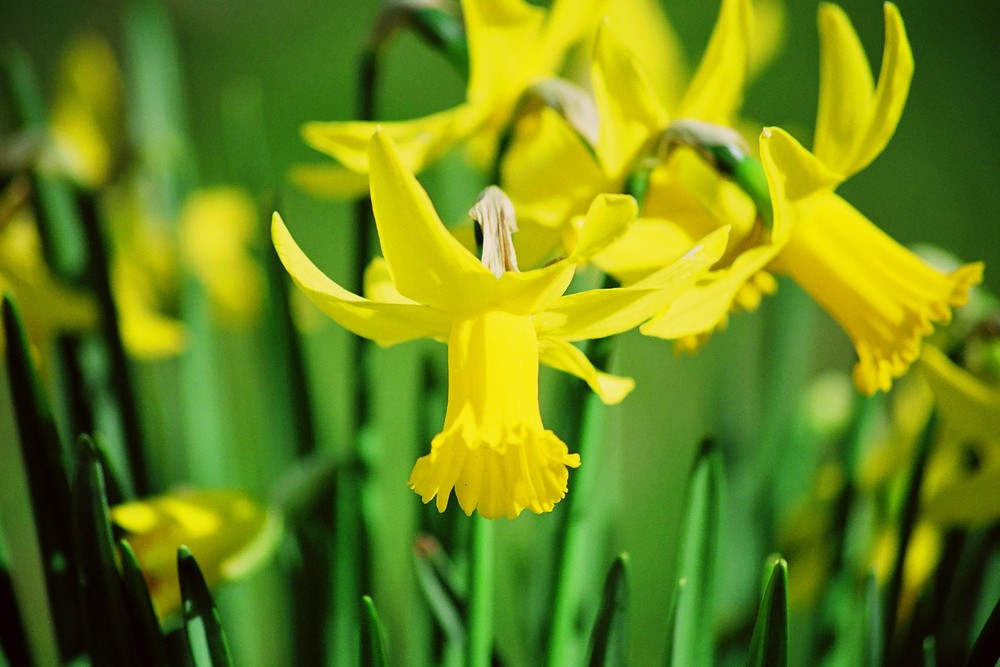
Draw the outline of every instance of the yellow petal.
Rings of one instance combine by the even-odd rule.
[[[442,432],[432,440],[430,453],[417,460],[408,482],[425,503],[436,497],[438,510],[444,512],[453,489],[464,513],[479,512],[484,518],[515,517],[526,507],[536,513],[549,512],[567,491],[568,468],[580,465],[579,455],[569,454],[566,445],[542,424],[538,402],[538,342],[530,319],[499,311],[489,311],[456,321],[448,340],[449,385],[447,414]]]
[[[666,126],[666,114],[659,103],[645,73],[640,68],[607,22],[600,29],[596,40],[592,76],[595,100],[598,108],[600,121],[597,151],[606,175],[613,180],[623,179],[630,170],[638,152],[650,138]]]
[[[623,283],[628,284],[636,282],[675,260],[686,252],[694,244],[694,240],[682,227],[662,219],[639,218],[632,223],[621,237],[593,257],[593,263]]]
[[[768,264],[780,250],[780,246],[765,245],[750,249],[740,254],[731,266],[713,272],[693,287],[683,292],[661,313],[640,327],[640,332],[645,335],[674,340],[690,336],[704,335],[724,326],[728,315],[734,308],[740,293],[752,278]]]
[[[648,74],[648,78],[660,106],[665,109],[676,109],[686,86],[688,70],[682,42],[666,16],[662,3],[657,0],[615,0],[607,5],[607,16],[620,34],[629,36],[629,47],[640,68]]]
[[[373,210],[383,254],[387,260],[394,283],[401,294],[420,303],[451,312],[468,312],[490,302],[498,279],[487,269],[452,236],[441,222],[427,194],[414,177],[403,165],[390,139],[384,133],[378,132],[371,143],[371,190]]]
[[[905,104],[913,71],[913,57],[898,9],[891,3],[885,3],[885,45],[877,88],[873,85],[870,66],[859,39],[843,9],[831,4],[821,4],[819,16],[821,43],[820,93],[815,136],[815,155],[833,170],[847,177],[867,166],[885,147],[895,130]]]
[[[841,176],[831,171],[792,137],[780,128],[771,127],[763,130],[760,136],[760,153],[767,177],[774,216],[771,235],[774,242],[783,242],[792,231],[795,215],[791,209],[791,202],[803,199],[815,193],[826,190],[830,191],[843,180]]]
[[[637,214],[639,208],[634,198],[628,195],[599,195],[592,203],[582,223],[579,236],[567,260],[578,263],[583,263],[624,235]]]
[[[352,198],[367,195],[369,188],[369,180],[367,174],[352,171],[340,165],[328,164],[306,164],[294,166],[290,171],[289,178],[296,186],[316,196],[334,199]]]
[[[572,215],[582,213],[596,192],[614,190],[613,186],[582,139],[554,109],[544,106],[538,112],[522,119],[516,125],[513,141],[503,160],[501,171],[504,190],[514,203],[519,220],[554,228],[564,225]],[[560,165],[556,170],[551,165]]]
[[[731,125],[742,100],[750,60],[750,33],[752,17],[749,0],[723,0],[718,18],[704,56],[675,115],[684,118],[691,118],[722,125]]]
[[[400,159],[409,171],[418,172],[442,156],[471,134],[482,121],[481,112],[467,104],[410,121],[381,122],[352,121],[310,122],[302,127],[302,135],[305,142],[317,150],[333,157],[350,170],[361,173],[369,173],[369,143],[376,130],[380,129],[396,142]]]
[[[574,275],[575,263],[561,261],[545,267],[524,272],[508,271],[501,276],[497,287],[495,304],[507,312],[527,316],[539,311],[560,297],[568,287]]]
[[[279,215],[275,213],[272,225],[272,239],[278,255],[293,280],[318,307],[339,324],[358,335],[375,340],[381,344],[388,345],[422,337],[442,337],[448,334],[452,317],[447,313],[421,304],[401,303],[381,303],[367,300],[346,290],[323,274],[305,255],[292,238]]]
[[[956,436],[966,440],[978,441],[998,438],[997,428],[1000,423],[1000,390],[984,382],[955,364],[940,350],[932,346],[925,346],[920,357],[920,368],[932,391],[941,420]]]
[[[512,105],[523,90],[540,73],[539,40],[546,14],[544,10],[521,0],[463,0],[462,7],[469,47],[470,65],[470,78],[466,97],[470,103],[482,105]]]
[[[549,337],[539,338],[539,358],[541,363],[573,375],[585,381],[606,405],[614,405],[619,403],[634,389],[635,383],[632,378],[617,376],[597,370],[582,351],[570,343]]]
[[[968,264],[948,274],[938,271],[880,230],[848,203],[832,192],[821,192],[794,205],[795,224],[784,248],[775,263],[776,268],[786,272],[839,322],[854,344],[860,360],[854,370],[854,380],[862,392],[869,395],[878,390],[888,391],[894,378],[901,376],[919,355],[921,340],[932,331],[934,323],[948,323],[952,308],[966,303],[969,288],[981,281],[983,264]]]
[[[540,336],[559,338],[570,341],[603,337],[631,329],[666,307],[669,303],[698,279],[724,252],[729,232],[727,227],[706,237],[679,259],[630,287],[592,290],[564,296],[551,307],[535,316],[535,324]]]

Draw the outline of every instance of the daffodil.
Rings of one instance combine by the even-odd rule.
[[[92,330],[97,326],[98,313],[95,301],[89,294],[65,284],[53,275],[43,258],[41,241],[36,223],[29,208],[18,205],[14,211],[3,211],[5,202],[19,186],[28,187],[16,178],[0,198],[0,287],[0,291],[11,293],[21,309],[30,341],[43,353],[56,335],[69,332],[82,332]],[[0,350],[4,341],[0,340]]]
[[[118,533],[128,541],[143,572],[155,610],[162,620],[181,610],[181,601],[177,575],[177,549],[183,545],[187,546],[197,558],[206,582],[211,586],[244,576],[265,561],[277,546],[282,530],[282,521],[278,513],[263,506],[240,491],[217,489],[182,489],[167,494],[129,501],[110,508],[110,517]]]
[[[469,77],[465,101],[456,107],[413,120],[377,123],[396,142],[403,165],[416,173],[458,145],[467,144],[475,161],[482,163],[489,160],[522,95],[534,84],[556,75],[568,49],[596,28],[605,0],[556,0],[548,11],[521,0],[463,0],[461,4],[469,49]],[[368,173],[367,145],[377,125],[372,122],[346,121],[342,122],[311,122],[302,127],[303,137],[310,146],[333,157],[352,172]],[[335,185],[327,188],[334,192],[343,193],[358,185],[358,179],[345,174],[346,190]]]
[[[632,381],[598,372],[572,341],[605,336],[634,327],[670,300],[722,254],[725,232],[711,236],[672,265],[629,288],[594,290],[564,296],[577,263],[615,236],[635,214],[635,201],[626,195],[597,197],[586,217],[576,255],[539,269],[518,271],[508,236],[515,226],[507,205],[493,205],[492,212],[475,211],[484,229],[484,255],[481,261],[464,248],[441,223],[430,201],[385,133],[377,132],[369,150],[372,203],[384,260],[381,280],[369,274],[371,300],[349,292],[321,273],[297,246],[277,213],[271,231],[277,252],[296,284],[328,315],[350,331],[386,345],[428,336],[448,343],[449,376],[448,403],[443,431],[432,440],[430,453],[418,459],[408,482],[426,503],[435,498],[438,510],[446,510],[452,490],[466,515],[476,510],[484,517],[517,516],[525,507],[537,513],[549,511],[567,493],[568,469],[580,465],[579,456],[541,423],[538,401],[538,370],[540,362],[582,378],[607,403],[618,403],[631,389]]]
[[[933,330],[933,325],[950,322],[951,309],[967,302],[969,289],[982,280],[982,263],[967,264],[949,273],[941,272],[892,239],[832,190],[843,178],[833,173],[785,132],[775,129],[764,131],[760,146],[775,205],[774,239],[783,246],[772,265],[775,271],[787,273],[838,321],[852,341],[859,358],[853,373],[856,386],[865,394],[889,390],[894,378],[900,377],[919,356],[922,339]]]

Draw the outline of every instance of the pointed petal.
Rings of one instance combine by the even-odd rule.
[[[864,168],[880,154],[894,133],[897,126],[907,99],[914,68],[913,56],[899,11],[894,4],[886,2],[884,6],[885,18],[885,45],[879,78],[875,91],[871,116],[865,133],[856,140],[857,149],[852,162],[846,170],[848,176]]]
[[[470,65],[470,78],[467,93],[469,103],[489,105],[500,101],[511,105],[523,89],[537,73],[535,63],[539,38],[545,18],[545,11],[522,0],[463,0],[462,7],[469,47]]]
[[[614,195],[604,194],[594,199],[583,221],[579,236],[568,260],[577,263],[585,263],[596,253],[602,250],[625,234],[638,212],[638,205],[631,195]]]
[[[843,10],[832,4],[821,5],[819,17],[821,40],[821,81],[815,143],[815,154],[833,170],[847,177],[867,166],[884,148],[894,132],[906,101],[913,72],[913,56],[898,9],[890,2],[884,5],[885,19],[885,44],[878,84],[874,87],[868,61],[858,37]]]
[[[417,173],[440,157],[470,135],[481,122],[481,112],[470,105],[464,104],[454,108],[413,120],[390,122],[348,121],[320,122],[309,122],[302,127],[302,137],[309,146],[336,159],[348,169],[364,174],[370,171],[368,149],[369,143],[377,128],[391,137],[396,144],[401,161],[409,171]]]
[[[595,42],[592,75],[593,88],[600,119],[599,138],[597,152],[606,174],[613,180],[622,179],[630,169],[637,153],[647,140],[666,125],[666,113],[660,106],[646,74],[642,70],[606,21],[600,29]]]
[[[333,199],[346,199],[359,197],[368,193],[369,186],[367,174],[350,170],[338,164],[325,163],[321,164],[305,164],[293,166],[288,177],[298,187],[315,196]]]
[[[714,264],[724,252],[730,229],[724,228],[712,233],[676,261],[630,287],[591,290],[562,297],[550,308],[535,316],[535,326],[540,336],[555,337],[570,341],[604,337],[633,328],[664,308]]]
[[[381,344],[387,345],[423,337],[442,337],[447,335],[452,320],[448,313],[424,305],[403,303],[380,303],[367,300],[346,290],[323,274],[305,255],[292,238],[279,215],[275,213],[272,224],[272,239],[278,255],[293,280],[316,305],[339,324],[358,335],[375,340]]]
[[[594,33],[608,5],[613,4],[607,0],[555,0],[552,5],[545,25],[540,47],[541,61],[547,69],[554,70],[559,67],[568,49],[585,37]]]
[[[549,337],[539,338],[539,359],[541,363],[573,375],[585,381],[606,405],[617,405],[634,389],[635,383],[632,378],[618,376],[598,371],[582,351],[570,343]]]
[[[781,128],[765,128],[760,135],[760,153],[767,177],[774,216],[772,239],[777,243],[783,242],[791,232],[794,218],[790,202],[803,199],[822,190],[831,190],[844,179],[831,171]]]
[[[676,115],[683,118],[691,118],[723,125],[731,125],[742,101],[750,59],[750,29],[752,18],[749,0],[723,0],[717,21],[705,53]]]
[[[699,284],[683,292],[661,313],[640,327],[640,332],[645,335],[672,340],[693,336],[702,336],[722,327],[726,323],[728,315],[734,308],[740,293],[751,279],[769,263],[778,252],[781,246],[768,245],[753,248],[739,255],[730,267],[715,272]]]
[[[660,0],[615,0],[607,5],[607,16],[620,34],[629,36],[630,48],[639,68],[646,72],[660,106],[665,109],[677,109],[687,83],[688,68],[683,44],[670,23]]]
[[[395,284],[400,293],[415,301],[452,312],[469,311],[491,300],[498,280],[449,233],[438,217],[428,196],[412,174],[404,167],[390,139],[383,132],[377,132],[372,141],[370,152],[372,205],[382,249]]]

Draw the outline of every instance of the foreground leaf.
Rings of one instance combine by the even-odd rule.
[[[592,632],[589,665],[596,666],[626,665],[628,647],[627,632],[629,613],[629,601],[628,558],[627,554],[622,554],[617,557],[608,574],[605,583],[600,609]]]
[[[178,550],[178,572],[182,601],[184,624],[193,663],[195,667],[219,667],[232,665],[232,660],[227,641],[221,625],[220,617],[197,562],[188,548],[181,546]]]
[[[752,636],[750,652],[747,664],[751,667],[785,667],[788,663],[788,605],[787,564],[785,560],[779,557],[773,565],[763,596]]]

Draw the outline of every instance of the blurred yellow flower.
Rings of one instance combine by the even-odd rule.
[[[61,283],[50,271],[43,258],[41,242],[35,220],[27,207],[20,207],[0,220],[0,291],[11,293],[16,301],[23,316],[29,340],[43,353],[58,333],[91,331],[97,326],[98,316],[96,304],[90,295]],[[19,181],[15,179],[2,198],[6,199],[11,189],[16,188]],[[0,339],[0,350],[4,346]]]
[[[619,233],[635,214],[634,199],[616,194],[597,198],[589,210],[575,257],[521,273],[510,250],[510,234],[516,227],[504,196],[488,191],[496,210],[473,209],[484,230],[484,255],[481,263],[447,232],[423,189],[409,171],[387,135],[377,131],[370,148],[372,203],[385,263],[375,264],[368,277],[368,292],[379,297],[372,301],[347,291],[320,272],[294,242],[277,213],[271,231],[278,254],[297,285],[332,319],[357,334],[387,345],[426,336],[448,342],[449,391],[444,430],[431,443],[431,452],[416,462],[409,483],[426,503],[436,497],[439,511],[445,511],[452,489],[466,515],[476,510],[486,518],[515,517],[526,507],[537,513],[548,512],[567,493],[568,467],[579,466],[579,457],[541,423],[537,382],[539,362],[581,377],[607,403],[617,403],[632,389],[632,381],[598,372],[572,341],[605,336],[632,328],[670,300],[719,257],[725,242],[725,231],[711,236],[675,263],[631,287],[563,295],[573,276],[575,265]]]
[[[177,572],[177,550],[182,545],[187,546],[196,557],[208,585],[212,586],[243,576],[267,559],[276,546],[282,531],[282,520],[277,513],[262,506],[242,492],[229,490],[184,489],[158,496],[131,501],[110,508],[110,516],[121,537],[126,539],[134,552],[144,575],[157,615],[162,620],[179,611],[181,603]]]
[[[260,264],[253,259],[252,250],[257,241],[258,215],[256,206],[247,193],[235,187],[216,187],[195,192],[185,201],[181,214],[179,234],[180,250],[185,262],[202,283],[219,318],[233,325],[245,325],[257,320],[262,303],[264,291],[264,277]]]

